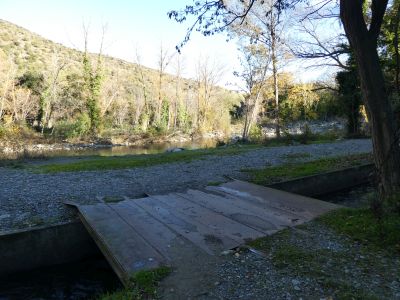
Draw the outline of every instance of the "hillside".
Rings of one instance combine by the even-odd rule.
[[[41,130],[65,138],[83,136],[88,132],[92,116],[88,103],[91,93],[96,97],[97,113],[101,121],[101,129],[98,133],[102,135],[124,132],[147,134],[162,134],[178,131],[190,133],[217,131],[229,132],[230,122],[229,109],[240,100],[240,95],[216,86],[218,73],[205,62],[195,80],[180,78],[163,72],[104,55],[98,65],[98,54],[89,54],[90,70],[85,72],[83,61],[84,53],[53,42],[14,24],[0,20],[0,89],[2,93],[0,105],[0,126],[5,127],[11,124],[27,123]],[[99,75],[99,91],[88,91],[86,86],[87,74]]]
[[[0,19],[0,53],[4,54],[17,65],[21,73],[27,70],[39,70],[48,71],[52,62],[52,59],[56,56],[62,61],[68,64],[68,68],[76,72],[82,63],[83,52],[67,47],[44,38],[39,35],[21,27],[6,21]],[[144,72],[148,81],[153,77],[158,76],[157,71],[146,67],[108,56],[104,56],[104,64],[109,72],[121,72],[124,76],[131,76],[139,81],[137,68]],[[169,83],[174,81],[173,75],[167,75]],[[92,54],[93,58],[97,59],[97,54]],[[188,85],[190,80],[185,80]]]

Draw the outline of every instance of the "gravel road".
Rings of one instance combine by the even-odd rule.
[[[66,206],[61,202],[68,200],[83,203],[93,203],[104,197],[127,197],[131,198],[140,197],[145,193],[152,194],[159,194],[191,188],[201,188],[212,182],[226,181],[225,175],[241,179],[246,179],[245,174],[239,171],[244,168],[259,168],[269,165],[275,165],[283,163],[287,154],[304,153],[309,153],[312,160],[322,157],[370,152],[372,148],[371,140],[345,140],[333,143],[265,148],[250,151],[240,155],[226,156],[209,156],[190,162],[180,162],[143,168],[103,171],[79,172],[48,174],[35,174],[27,170],[21,169],[0,168],[0,232],[46,224],[54,224],[76,218],[74,210]],[[48,163],[52,162],[51,158]]]

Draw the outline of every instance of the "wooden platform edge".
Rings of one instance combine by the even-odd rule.
[[[108,262],[119,278],[125,287],[129,285],[129,279],[126,275],[126,273],[123,268],[114,257],[110,251],[109,250],[105,243],[92,227],[90,225],[82,214],[80,210],[79,213],[79,217],[89,234],[93,239]],[[79,206],[77,206],[77,207],[79,211]]]

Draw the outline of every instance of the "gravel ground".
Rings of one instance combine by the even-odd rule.
[[[245,248],[227,251],[216,257],[200,258],[200,262],[192,260],[174,271],[171,275],[161,282],[158,292],[161,299],[171,300],[180,299],[199,299],[203,300],[218,299],[243,300],[264,299],[278,300],[305,299],[327,300],[342,299],[400,299],[400,257],[396,255],[391,255],[380,250],[372,250],[342,235],[337,234],[318,221],[313,221],[299,227],[283,231],[266,238],[266,242],[269,246],[262,252],[256,252]]]
[[[238,255],[232,255],[218,266],[219,285],[209,293],[218,299],[338,299],[400,299],[400,280],[399,276],[400,262],[399,257],[388,256],[383,253],[367,251],[358,244],[343,236],[338,235],[322,225],[315,222],[310,222],[301,230],[293,228],[288,236],[281,239],[271,236],[273,246],[278,245],[283,241],[302,250],[312,254],[323,253],[309,261],[300,262],[279,266],[268,252],[264,257],[249,251],[242,252]],[[318,260],[317,269],[307,266]]]
[[[226,176],[244,179],[246,175],[239,171],[244,168],[259,168],[268,165],[275,165],[285,162],[284,155],[299,153],[309,153],[312,159],[323,157],[369,152],[373,149],[370,140],[346,140],[333,143],[265,148],[250,151],[240,155],[230,156],[211,156],[187,163],[179,162],[171,164],[142,168],[120,170],[43,174],[35,174],[23,169],[0,168],[0,232],[16,229],[46,224],[53,224],[70,220],[76,217],[74,210],[66,206],[61,202],[68,200],[83,203],[93,203],[104,197],[122,197],[126,196],[130,198],[141,197],[144,193],[153,194],[159,194],[191,188],[201,188],[212,182],[226,181]],[[46,163],[52,163],[51,159]]]

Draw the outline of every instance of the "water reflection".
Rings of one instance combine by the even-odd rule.
[[[119,156],[128,155],[151,154],[162,153],[169,149],[174,148],[196,149],[209,148],[213,148],[217,145],[217,141],[212,139],[205,139],[203,140],[189,141],[183,142],[179,142],[156,144],[149,144],[141,146],[120,146],[108,147],[88,148],[77,150],[44,151],[40,153],[48,157],[71,156]]]

